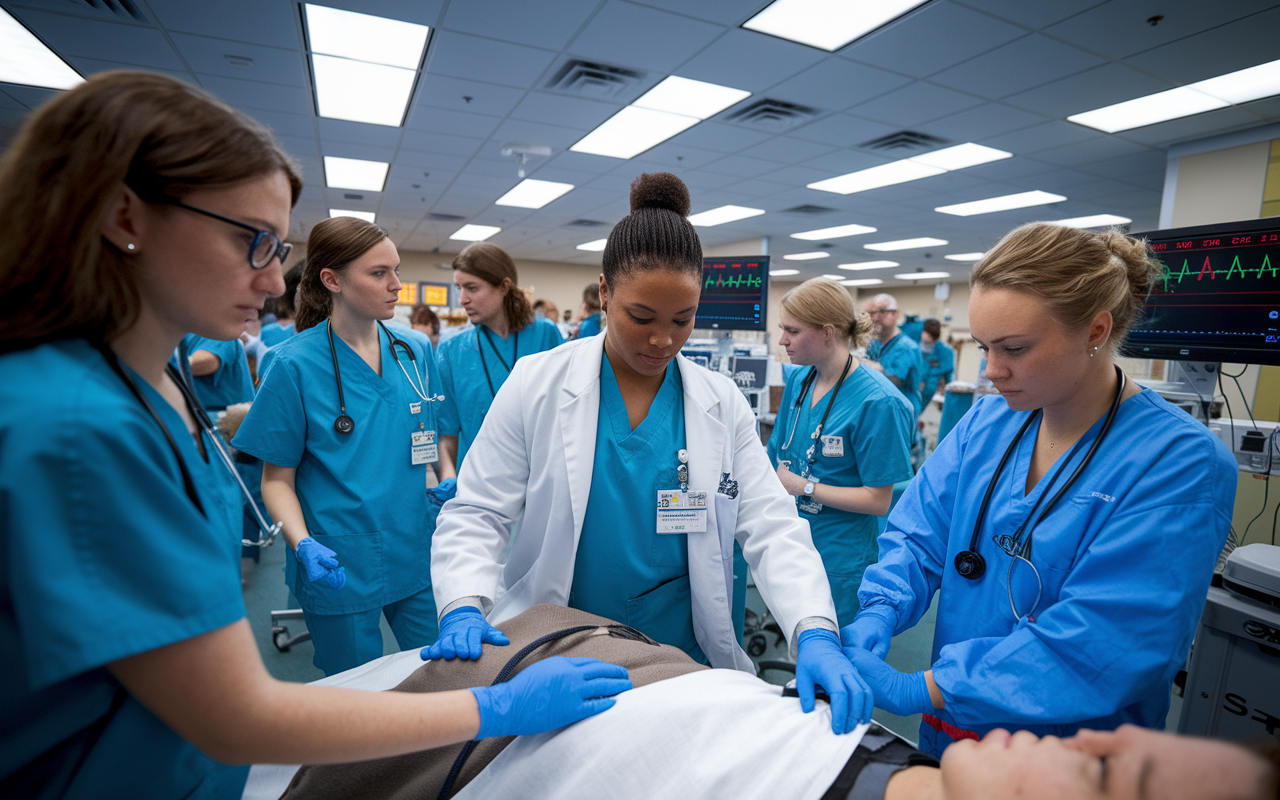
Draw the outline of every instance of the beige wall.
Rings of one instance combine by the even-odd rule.
[[[1178,160],[1176,190],[1174,197],[1172,228],[1255,219],[1260,216],[1269,159],[1271,142],[1267,140],[1230,148],[1184,156]]]

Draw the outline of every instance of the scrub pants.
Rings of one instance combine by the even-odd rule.
[[[437,612],[432,588],[428,587],[419,593],[381,608],[352,614],[332,615],[313,614],[304,610],[304,617],[315,648],[313,664],[328,676],[347,670],[381,657],[384,653],[380,619],[384,613],[401,650],[424,647],[436,641],[439,635]]]

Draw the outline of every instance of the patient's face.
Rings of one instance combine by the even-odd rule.
[[[965,740],[948,747],[941,761],[943,789],[947,800],[1004,800],[1008,798],[1057,798],[1064,800],[1095,798],[1129,798],[1151,800],[1261,798],[1269,769],[1260,758],[1236,746],[1219,741],[1171,735],[1127,725],[1114,732],[1083,731],[1074,738],[1062,740],[1052,736],[1039,738],[1027,732],[992,731],[980,742]]]

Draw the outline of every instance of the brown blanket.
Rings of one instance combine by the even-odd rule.
[[[512,642],[504,647],[484,645],[484,654],[478,661],[429,661],[391,691],[434,692],[489,685],[512,657],[526,645],[546,634],[583,625],[602,626],[570,635],[537,648],[521,663],[520,669],[549,656],[591,657],[626,667],[633,685],[637,687],[704,669],[678,648],[611,634],[606,626],[617,625],[610,620],[573,609],[550,605],[538,605],[498,626]],[[291,800],[319,800],[323,798],[385,798],[389,800],[435,800],[463,743],[390,758],[336,765],[303,766],[282,797]],[[454,786],[454,794],[491,762],[515,737],[482,739],[469,757]]]

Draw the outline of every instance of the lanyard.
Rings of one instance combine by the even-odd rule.
[[[519,359],[518,348],[519,331],[515,331],[512,363],[508,365],[493,340],[490,330],[486,326],[480,325],[481,330],[494,352],[499,361],[507,371],[509,377],[515,362]],[[488,386],[492,396],[496,399],[496,390],[493,385],[479,336],[477,336],[477,347]]]
[[[803,477],[809,476],[812,465],[816,460],[816,444],[821,436],[828,418],[837,396],[851,368],[853,358],[850,354],[838,380],[832,390],[827,406],[819,423],[811,435],[812,442],[806,453],[807,461],[799,474]],[[811,386],[816,382],[817,370],[814,366],[810,373],[803,381],[800,396],[797,401],[790,432],[787,440],[781,449],[784,453],[790,448],[801,408]]]

